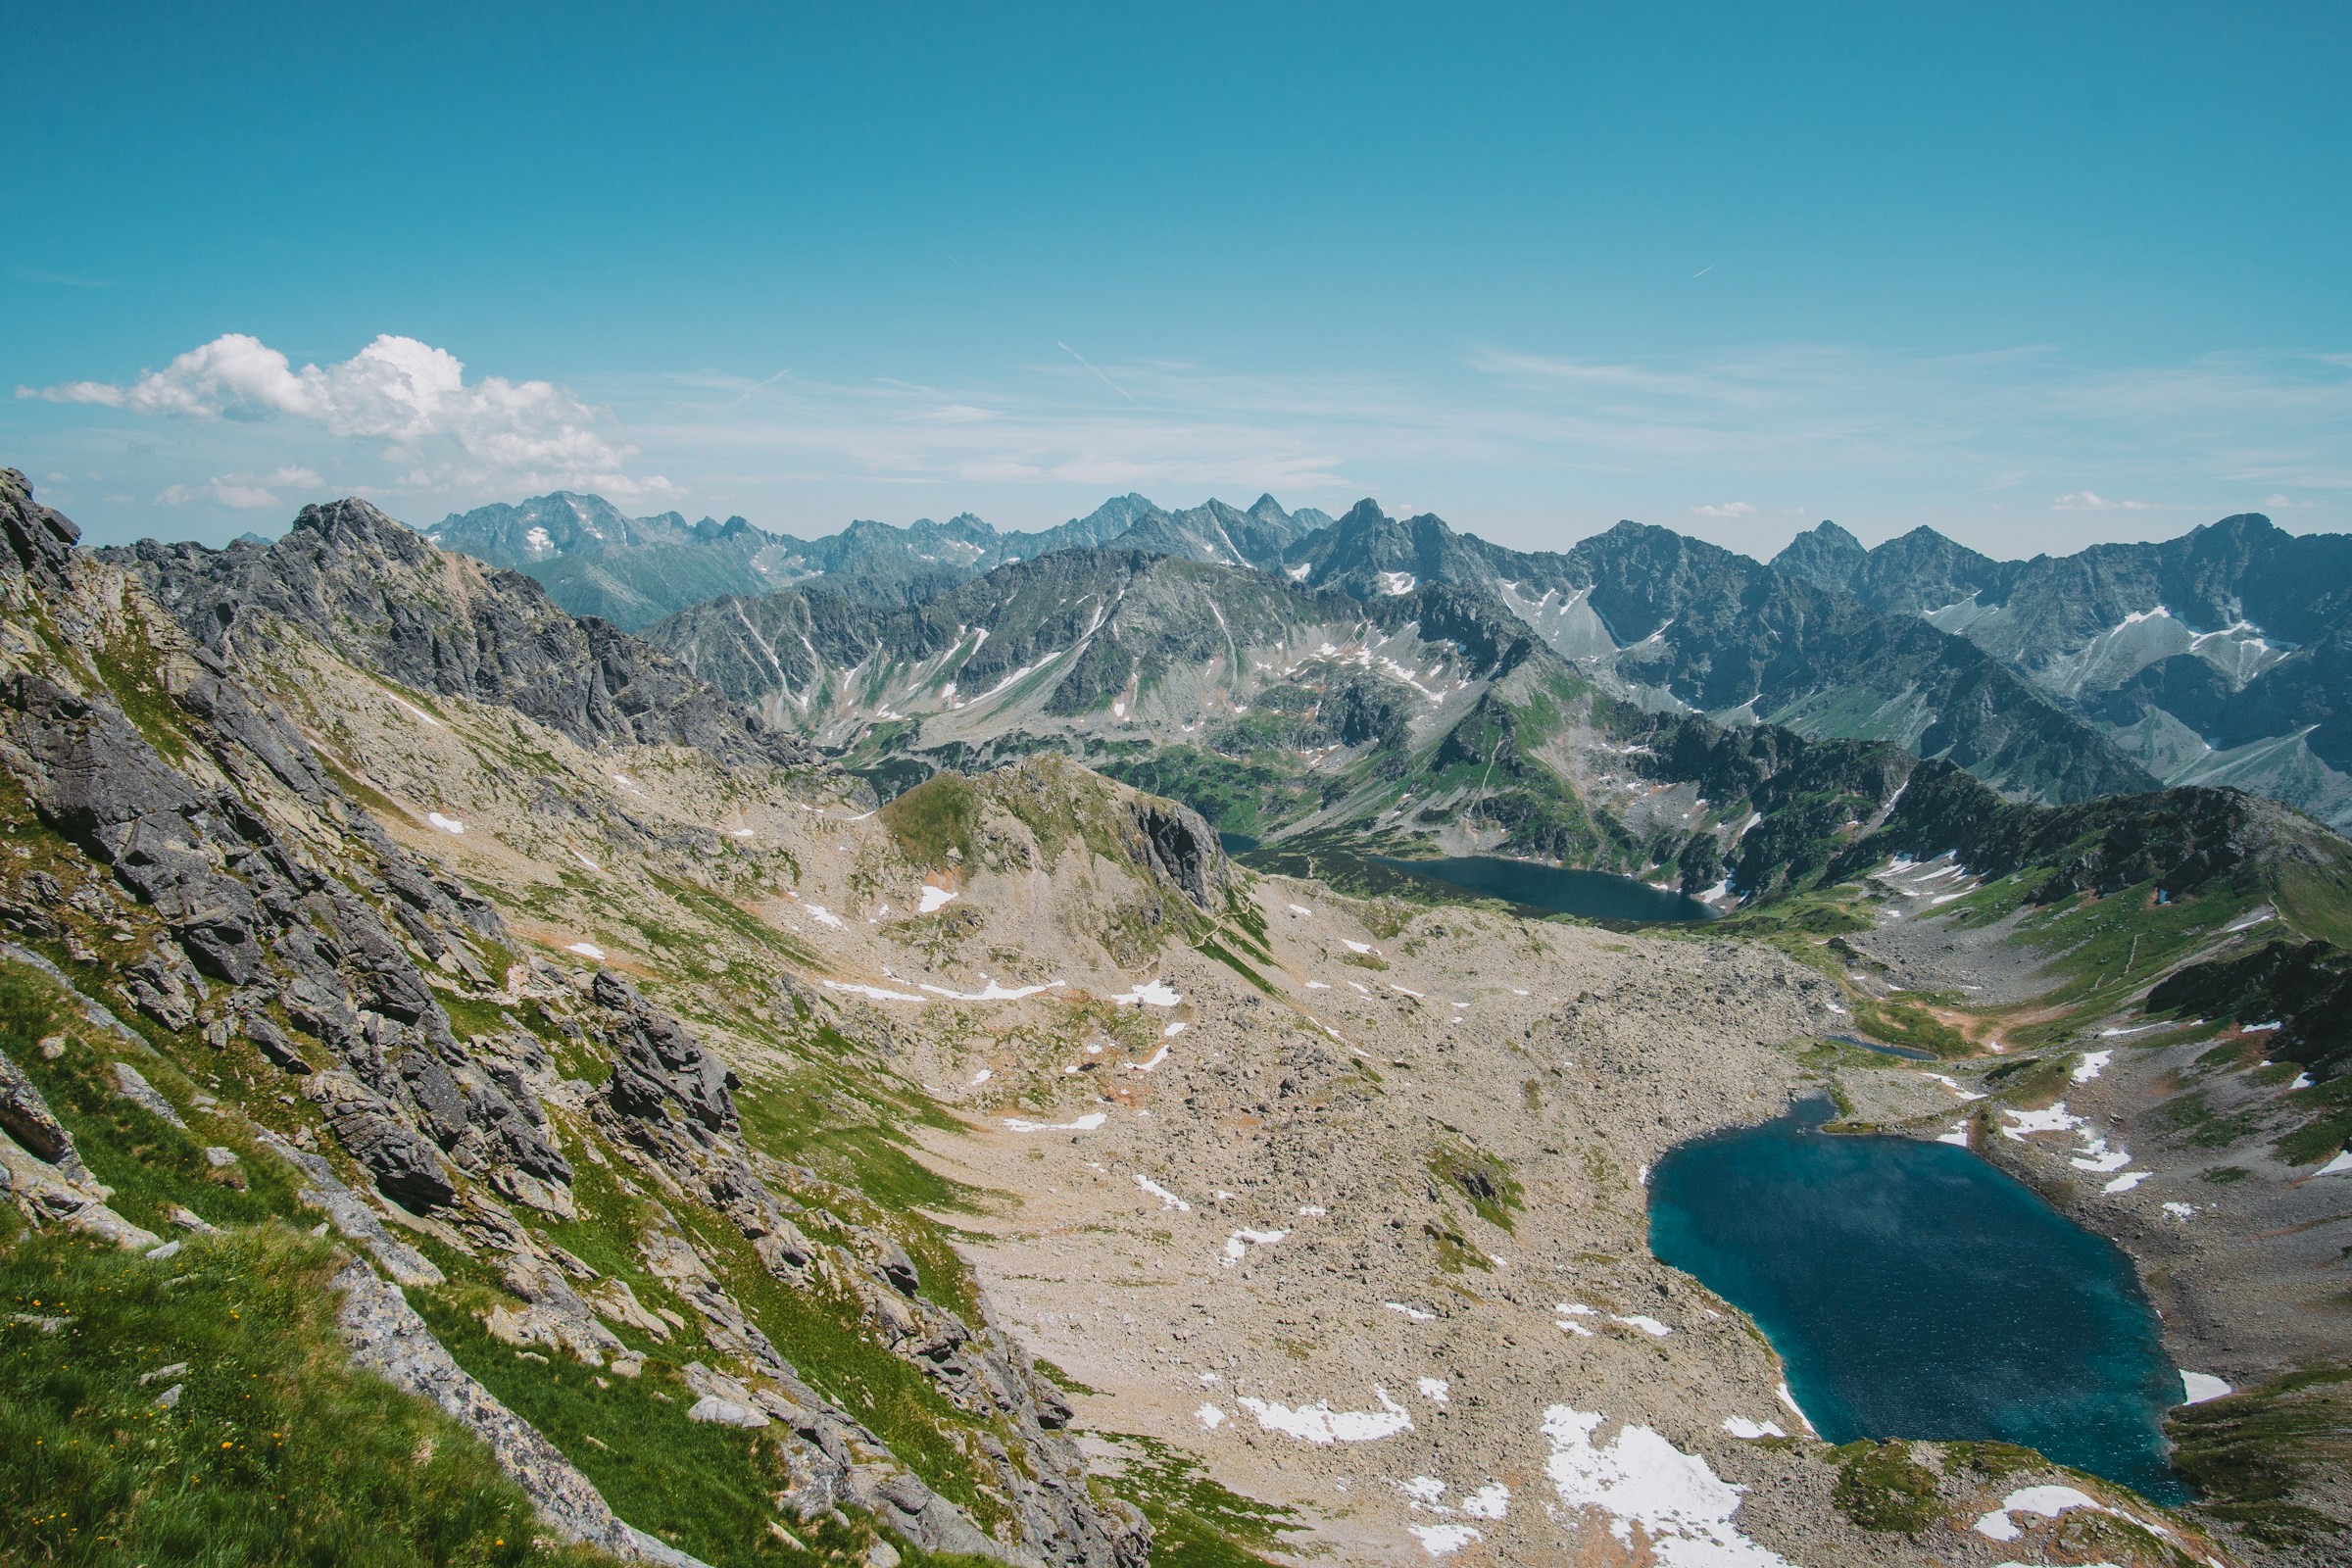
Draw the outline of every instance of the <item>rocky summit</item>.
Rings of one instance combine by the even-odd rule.
[[[1827,524],[1771,565],[1630,523],[1560,555],[1508,552],[1427,517],[1119,501],[1044,536],[998,534],[974,517],[810,542],[555,495],[412,531],[360,500],[304,508],[278,540],[101,550],[0,470],[0,1541],[22,1561],[601,1562],[1238,1568],[1252,1563],[2243,1568],[2341,1563],[2352,1521],[2345,1195],[2352,1194],[2352,848],[2286,791],[2230,788],[2143,740],[2209,698],[2217,756],[2322,685],[2328,612],[2286,591],[2321,568],[2241,518],[2111,571],[1995,564],[1919,537],[1871,552]],[[1781,1115],[1794,1098],[1821,1107],[1819,1137],[1950,1146],[2116,1253],[2161,1387],[2128,1390],[2162,1435],[2161,1484],[2069,1468],[2002,1430],[1816,1431],[1782,1320],[1735,1278],[1697,1279],[1650,1252],[1649,1175],[1681,1145]],[[1644,926],[1471,896],[1415,868],[1469,858],[1608,874],[1688,893],[1712,918]],[[1902,1349],[1966,1376],[1966,1335]]]

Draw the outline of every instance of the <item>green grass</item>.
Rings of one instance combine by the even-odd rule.
[[[333,1250],[278,1226],[190,1241],[180,1256],[160,1264],[72,1237],[30,1237],[0,1252],[0,1293],[9,1312],[69,1319],[53,1334],[25,1322],[0,1325],[0,1559],[58,1564],[333,1564],[340,1568],[530,1564],[603,1559],[534,1544],[540,1530],[529,1503],[471,1436],[432,1406],[350,1368],[334,1327]],[[157,1409],[155,1398],[175,1382],[184,1390],[174,1408]],[[181,1361],[188,1370],[145,1385],[140,1376]]]
[[[2292,1499],[2308,1474],[2316,1468],[2352,1465],[2352,1366],[2325,1366],[2294,1373],[2226,1398],[2174,1409],[2167,1418],[2167,1431],[2175,1446],[2174,1467],[2198,1492],[2197,1511],[2235,1525],[2266,1545],[2288,1548],[2339,1539],[2339,1524]]]
[[[980,797],[970,782],[959,775],[943,772],[905,792],[880,809],[881,818],[902,850],[917,864],[942,868],[952,862],[949,853],[952,849],[962,861],[976,867],[979,857]]]
[[[1435,1180],[1461,1193],[1479,1217],[1508,1233],[1516,1230],[1511,1211],[1524,1208],[1523,1188],[1504,1160],[1459,1139],[1443,1142],[1428,1155],[1427,1168]]]
[[[184,1112],[193,1132],[174,1127],[117,1094],[111,1063],[126,1059],[170,1098],[186,1106],[191,1093],[175,1068],[109,1031],[92,1026],[44,974],[14,964],[0,964],[0,1050],[25,1073],[71,1135],[90,1173],[115,1191],[109,1204],[133,1223],[167,1233],[169,1208],[183,1205],[216,1224],[244,1223],[297,1212],[289,1172],[275,1157],[256,1151],[240,1120]],[[231,1148],[241,1155],[230,1186],[200,1152],[207,1143]],[[36,1042],[52,1034],[66,1035],[67,1051],[54,1062],[41,1056]]]
[[[1875,1532],[1914,1534],[1927,1528],[1940,1513],[1936,1476],[1911,1457],[1908,1445],[1896,1441],[1879,1445],[1865,1443],[1848,1446],[1833,1496],[1837,1508],[1861,1529]]]
[[[1206,1476],[1193,1460],[1156,1440],[1129,1435],[1098,1434],[1119,1450],[1122,1472],[1115,1489],[1142,1508],[1153,1527],[1152,1568],[1263,1568],[1267,1561],[1259,1549],[1280,1547],[1282,1535],[1298,1528],[1291,1524],[1292,1511],[1240,1495]]]
[[[1857,998],[1853,1005],[1856,1022],[1863,1032],[1883,1042],[1931,1053],[1943,1058],[1969,1055],[1973,1050],[1963,1035],[1923,1007],[1903,1003]]]
[[[1273,986],[1248,962],[1225,947],[1213,936],[1202,939],[1197,946],[1198,951],[1225,964],[1255,988],[1269,996],[1279,995]]]
[[[788,1484],[771,1433],[687,1421],[685,1413],[697,1397],[686,1387],[678,1368],[696,1349],[657,1350],[637,1379],[601,1375],[558,1354],[542,1365],[490,1338],[462,1292],[412,1293],[417,1307],[452,1355],[498,1397],[552,1442],[590,1479],[618,1516],[719,1568],[745,1568],[802,1560],[765,1528],[775,1513],[772,1497]]]

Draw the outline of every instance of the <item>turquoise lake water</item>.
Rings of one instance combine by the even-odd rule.
[[[1784,1359],[1796,1399],[1828,1442],[1893,1437],[2015,1442],[2170,1503],[2186,1495],[2166,1463],[2160,1418],[2180,1397],[2181,1380],[2161,1348],[2158,1322],[2123,1250],[2068,1220],[2032,1190],[1962,1148],[1892,1137],[1828,1135],[1818,1130],[1831,1106],[1816,1098],[1764,1126],[1726,1131],[1676,1148],[1654,1169],[1649,1184],[1651,1250],[1753,1316]]]
[[[1494,857],[1459,857],[1409,860],[1374,857],[1377,863],[1431,879],[1468,892],[1549,912],[1630,921],[1686,922],[1712,919],[1716,912],[1696,899],[1622,876]]]

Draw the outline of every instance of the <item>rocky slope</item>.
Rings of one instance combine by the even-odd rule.
[[[168,1250],[202,1250],[227,1208],[265,1226],[314,1207],[354,1249],[343,1322],[360,1360],[436,1401],[488,1444],[557,1535],[656,1561],[735,1560],[745,1547],[706,1534],[683,1549],[616,1520],[593,1479],[610,1445],[555,1444],[518,1411],[550,1394],[500,1356],[586,1368],[625,1405],[667,1400],[686,1421],[749,1432],[735,1468],[780,1479],[770,1542],[885,1530],[915,1546],[1020,1562],[1141,1563],[1150,1532],[1133,1510],[1091,1495],[1057,1397],[951,1285],[925,1279],[880,1216],[860,1222],[860,1198],[747,1143],[735,1070],[620,972],[558,970],[464,878],[401,846],[388,825],[455,839],[466,824],[435,810],[409,818],[371,784],[349,721],[356,704],[425,736],[451,733],[425,702],[490,713],[502,744],[527,725],[543,759],[567,751],[564,781],[610,798],[609,763],[514,707],[488,708],[419,684],[404,698],[339,649],[383,654],[363,617],[329,644],[288,614],[263,647],[198,645],[125,573],[73,550],[74,531],[1,478],[9,701],[0,720],[0,765],[12,797],[6,916],[31,945],[9,955],[17,994],[69,1026],[37,1050],[11,1035],[6,1186],[25,1217],[149,1251],[169,1224],[200,1233]],[[48,1101],[111,1077],[156,1130],[58,1119]],[[228,1202],[183,1181],[159,1190],[147,1164],[176,1157],[284,1205]],[[336,762],[279,715],[271,680],[305,693],[302,714],[344,718]],[[528,793],[502,745],[469,753],[474,765]],[[292,553],[282,606],[318,580]],[[832,1395],[807,1382],[778,1340],[797,1348]],[[664,835],[613,816],[656,856]],[[270,1164],[289,1175],[249,1183],[243,1170]],[[677,1498],[640,1498],[658,1520]]]
[[[202,646],[216,653],[264,662],[290,631],[318,640],[390,680],[432,694],[506,705],[586,746],[664,744],[692,745],[726,760],[797,763],[809,755],[799,739],[748,717],[658,650],[593,617],[575,618],[553,604],[535,581],[440,551],[363,501],[305,508],[285,536],[270,546],[239,543],[220,551],[150,541],[101,554],[108,563],[136,574]]]

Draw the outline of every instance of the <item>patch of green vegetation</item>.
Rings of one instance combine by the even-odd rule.
[[[2310,1119],[2278,1139],[2274,1146],[2283,1160],[2296,1165],[2322,1163],[2352,1144],[2352,1074],[2345,1074],[2289,1096],[2289,1103]]]
[[[1960,1031],[1936,1017],[1926,1008],[1915,1004],[1859,997],[1854,1002],[1854,1013],[1857,1024],[1866,1034],[1886,1043],[1928,1052],[1941,1057],[1957,1057],[1972,1054],[1972,1048]]]
[[[2251,1174],[2246,1168],[2235,1166],[2215,1166],[2200,1172],[2200,1180],[2217,1185],[2230,1185],[2247,1179]]]
[[[1066,1393],[1087,1396],[1099,1396],[1102,1391],[1089,1387],[1054,1362],[1042,1357],[1036,1357],[1032,1363],[1036,1370],[1055,1387]]]
[[[128,720],[157,751],[175,764],[185,760],[191,748],[179,714],[167,692],[161,653],[153,646],[145,620],[135,612],[125,616],[119,634],[112,638],[101,655],[90,662]]]
[[[694,913],[753,945],[793,963],[813,966],[821,962],[818,955],[805,944],[741,907],[731,900],[709,889],[654,874],[650,878],[665,893]]]
[[[2312,1367],[2225,1398],[2174,1408],[2166,1419],[2167,1432],[2174,1445],[2173,1466],[2198,1492],[2197,1511],[2235,1525],[2266,1545],[2284,1549],[2338,1539],[2339,1524],[2292,1498],[2314,1468],[2344,1468],[2352,1457],[2352,1366]]]
[[[201,1138],[169,1123],[119,1095],[111,1063],[128,1059],[168,1097],[187,1105],[194,1096],[175,1066],[90,1023],[46,976],[15,964],[0,964],[0,1051],[23,1069],[70,1134],[90,1173],[115,1191],[109,1204],[125,1218],[159,1233],[169,1230],[169,1208],[181,1204],[217,1224],[247,1223],[297,1212],[289,1173],[275,1157],[257,1152],[241,1123],[225,1118],[213,1122]],[[238,1164],[219,1171],[202,1155],[207,1141],[240,1153]],[[66,1051],[53,1061],[41,1055],[36,1042],[53,1034],[66,1037]],[[205,1120],[201,1112],[190,1112],[192,1125]]]
[[[1945,1444],[1943,1452],[1950,1461],[1964,1465],[1980,1474],[1996,1479],[2047,1464],[2045,1458],[2034,1448],[2002,1442],[1985,1441]]]
[[[2012,940],[2051,952],[2050,969],[2065,978],[2040,1001],[2056,1010],[2043,1021],[2019,1027],[2008,1038],[2016,1045],[2051,1044],[2071,1035],[2079,1018],[2122,1009],[2148,984],[2204,950],[2218,929],[2255,903],[2254,895],[2222,886],[2194,896],[2158,902],[2158,886],[2152,880],[2105,897],[2075,896],[2025,916]],[[2017,886],[2034,885],[2035,873],[2030,870],[2015,878]]]
[[[620,1518],[719,1568],[800,1561],[765,1526],[775,1514],[772,1496],[790,1484],[771,1433],[688,1421],[684,1412],[695,1402],[673,1358],[649,1355],[640,1378],[601,1375],[559,1354],[536,1360],[489,1337],[478,1316],[489,1300],[470,1300],[466,1292],[411,1293],[413,1301],[453,1356],[498,1397],[559,1447],[591,1480]]]
[[[2153,1114],[2159,1124],[2182,1134],[2186,1142],[2197,1148],[2218,1149],[2229,1148],[2260,1132],[2259,1125],[2248,1110],[2223,1114],[2209,1104],[2202,1091],[2190,1091],[2161,1102]]]
[[[1908,1444],[1891,1442],[1884,1444],[1850,1445],[1837,1451],[1844,1455],[1833,1495],[1836,1507],[1858,1527],[1875,1532],[1915,1534],[1927,1528],[1940,1513],[1936,1475],[1912,1458]]]
[[[1295,1516],[1291,1510],[1243,1496],[1211,1479],[1190,1458],[1156,1440],[1127,1435],[1100,1434],[1101,1440],[1115,1446],[1122,1464],[1117,1488],[1141,1507],[1153,1527],[1152,1560],[1155,1568],[1264,1568],[1268,1560],[1252,1548],[1280,1548],[1283,1534],[1302,1528],[1289,1523]]]
[[[604,1562],[587,1551],[543,1548],[533,1507],[472,1436],[430,1404],[351,1369],[334,1325],[334,1250],[278,1226],[188,1240],[180,1256],[160,1265],[93,1241],[32,1236],[0,1252],[0,1294],[13,1317],[0,1334],[0,1559],[123,1568],[150,1563],[329,1563],[357,1568]],[[166,1409],[157,1400],[176,1386],[176,1401]]]
[[[1460,1273],[1465,1266],[1491,1272],[1493,1265],[1486,1253],[1472,1245],[1450,1218],[1425,1221],[1423,1229],[1436,1250],[1438,1266],[1442,1273]]]
[[[1197,945],[1198,951],[1224,963],[1255,988],[1269,996],[1278,996],[1276,989],[1244,959],[1220,944],[1215,936],[1202,938]]]
[[[881,818],[904,853],[917,864],[939,868],[959,862],[978,864],[981,799],[969,780],[956,773],[941,773],[905,792],[880,809]]]
[[[2022,1101],[2032,1100],[2058,1091],[2071,1080],[2071,1053],[2047,1055],[2016,1056],[1985,1073],[1984,1082],[1986,1090]]]
[[[1516,1230],[1511,1211],[1524,1208],[1523,1188],[1505,1161],[1459,1138],[1441,1142],[1427,1156],[1426,1165],[1433,1178],[1461,1192],[1480,1218],[1507,1232]]]
[[[1316,808],[1320,802],[1320,782],[1290,767],[1254,760],[1248,761],[1190,747],[1162,746],[1135,755],[1097,759],[1093,764],[1102,773],[1137,789],[1177,801],[1200,812],[1218,831],[1259,837]]]

